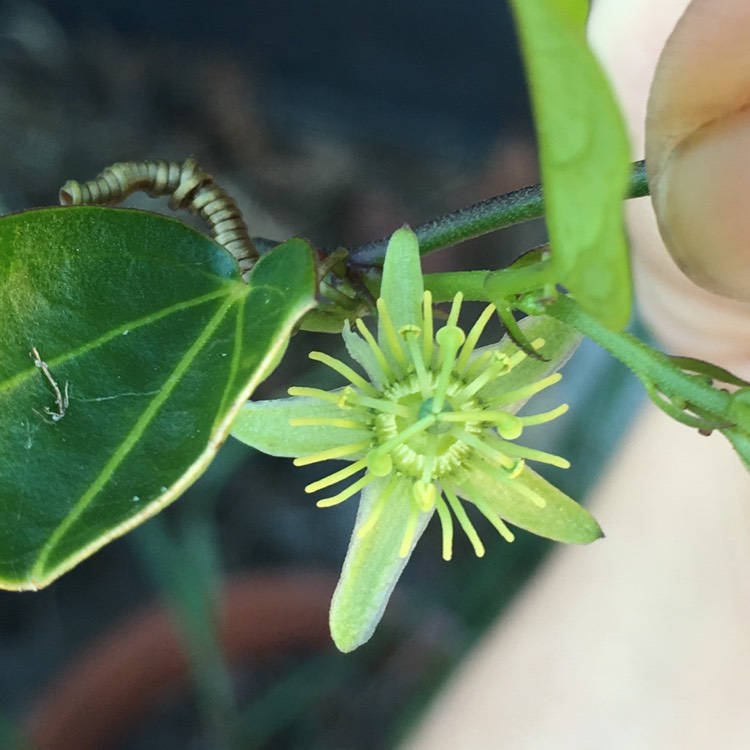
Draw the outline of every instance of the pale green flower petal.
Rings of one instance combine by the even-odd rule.
[[[371,434],[367,429],[338,427],[334,425],[291,425],[289,420],[308,419],[326,419],[337,420],[346,419],[346,414],[334,403],[306,397],[292,397],[292,398],[246,403],[234,421],[231,432],[234,438],[272,456],[294,457],[305,456],[342,445],[370,440]],[[355,460],[364,454],[360,453],[351,455],[351,460]]]
[[[358,537],[358,531],[367,521],[387,484],[387,477],[375,481],[363,490],[355,526],[340,579],[332,600],[330,615],[331,634],[336,645],[342,652],[350,652],[369,640],[383,614],[385,607],[414,547],[432,516],[432,512],[420,512],[409,552],[404,558],[399,553],[413,507],[409,497],[411,482],[400,482],[389,498],[387,507],[364,536]]]
[[[416,235],[409,227],[404,226],[393,234],[389,242],[385,257],[380,295],[388,310],[394,326],[397,331],[404,326],[413,325],[421,328],[423,322],[422,315],[422,299],[424,291],[424,284],[420,261],[419,247]],[[379,323],[378,341],[383,342],[382,319]]]
[[[489,474],[475,470],[467,482],[502,519],[518,527],[543,537],[564,543],[587,544],[604,536],[600,526],[589,512],[526,465],[518,477],[501,482]],[[458,494],[470,501],[471,495],[459,486]],[[534,495],[545,502],[542,508],[530,498],[529,494]]]

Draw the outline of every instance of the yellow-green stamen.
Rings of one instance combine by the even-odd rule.
[[[341,503],[350,498],[376,479],[377,478],[369,474],[365,475],[348,487],[336,495],[317,501],[316,506],[321,508],[330,507]]]
[[[477,557],[483,557],[485,553],[485,548],[475,528],[471,522],[462,504],[456,494],[447,488],[444,488],[444,493],[452,511],[471,544]]]
[[[507,405],[526,400],[559,381],[562,377],[560,373],[554,373],[543,379],[531,384],[497,396],[492,399],[492,406],[498,406]]]
[[[343,458],[365,450],[369,447],[371,441],[362,441],[357,443],[352,443],[334,447],[312,454],[294,459],[293,464],[299,467],[314,464],[323,461]]]
[[[453,533],[453,522],[451,514],[442,495],[439,495],[436,504],[436,508],[441,525],[442,537],[442,556],[444,560],[449,561],[452,557]]]
[[[547,505],[545,499],[533,490],[528,487],[522,482],[514,481],[522,474],[518,469],[522,470],[524,466],[523,460],[514,466],[515,471],[508,472],[503,469],[494,470],[489,465],[482,467],[482,471],[496,481],[509,485],[539,508],[543,508]],[[479,494],[470,485],[466,485],[467,492],[475,494]]]
[[[416,505],[412,505],[399,552],[399,555],[402,559],[408,555],[412,545],[416,531],[417,524],[419,519],[420,511]]]
[[[511,370],[512,366],[509,358],[501,352],[497,352],[493,357],[492,361],[483,372],[475,377],[462,389],[461,393],[464,398],[470,398],[489,383]]]
[[[427,483],[421,480],[415,480],[412,485],[412,494],[416,504],[420,511],[425,512],[431,511],[434,508],[437,495],[437,491],[435,485],[431,482]]]
[[[455,370],[459,374],[463,374],[471,356],[481,335],[492,316],[496,308],[491,304],[485,308],[467,335],[465,343],[456,361]]]
[[[392,379],[394,375],[393,371],[386,358],[371,332],[367,327],[362,319],[358,318],[355,322],[358,331],[368,345],[374,356],[381,368],[386,379]]]
[[[422,396],[425,399],[429,398],[431,390],[431,380],[427,372],[422,350],[418,342],[421,333],[420,329],[414,326],[411,326],[402,328],[400,333],[405,341],[408,351],[411,356]]]
[[[407,360],[404,352],[402,348],[396,331],[385,303],[380,297],[376,305],[380,319],[380,323],[385,336],[385,340],[396,362],[402,366],[407,365]]]
[[[411,415],[410,409],[400,404],[385,400],[381,398],[374,398],[365,396],[355,393],[349,401],[354,404],[376,412],[380,412],[392,414],[408,419]]]
[[[309,358],[315,361],[321,362],[340,374],[354,385],[370,395],[378,395],[378,390],[371,384],[347,365],[339,360],[323,352],[314,351],[309,353]]]
[[[463,299],[463,292],[458,292],[454,297],[447,322],[446,327],[457,327],[458,319]]]
[[[321,479],[309,484],[304,488],[306,493],[312,493],[322,489],[326,488],[346,479],[358,472],[366,466],[366,459],[361,459]]]
[[[505,523],[502,520],[482,498],[478,493],[471,496],[471,501],[488,521],[489,521],[507,542],[511,543],[515,540],[515,536]]]
[[[524,426],[533,426],[546,423],[553,420],[567,412],[569,408],[568,404],[562,404],[556,408],[546,412],[534,415],[522,416],[518,418]]]
[[[334,403],[338,403],[339,398],[337,392],[333,391],[327,391],[318,388],[310,387],[293,386],[288,389],[288,395],[295,397],[306,397],[313,398]]]
[[[428,290],[423,293],[423,351],[424,361],[429,365],[432,361],[434,329],[433,323],[432,300],[432,293]]]
[[[399,477],[393,476],[389,481],[375,502],[367,519],[357,530],[357,536],[362,539],[374,527],[391,497],[392,494],[399,481]]]
[[[448,384],[452,374],[456,354],[465,340],[465,335],[461,329],[456,326],[447,325],[437,332],[436,340],[440,347],[441,357],[441,364],[433,398],[433,405],[434,413],[440,412],[444,405]]]
[[[454,434],[458,439],[474,448],[476,452],[484,457],[493,465],[503,467],[510,468],[515,465],[511,458],[488,443],[483,439],[472,433],[462,430],[457,430]]]
[[[472,411],[444,412],[437,417],[440,422],[446,422],[465,423],[469,422],[493,424],[501,436],[509,440],[516,440],[522,433],[523,426],[527,424],[519,417],[500,410],[470,410]]]
[[[511,456],[544,463],[565,469],[570,467],[570,462],[559,456],[540,450],[527,447],[508,441],[495,439],[492,442],[499,452],[507,456]]]

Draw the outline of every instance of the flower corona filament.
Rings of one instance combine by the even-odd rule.
[[[537,415],[516,417],[515,412],[524,401],[559,380],[556,375],[502,389],[502,381],[528,356],[524,351],[476,350],[477,344],[496,308],[488,304],[467,334],[458,325],[463,295],[456,294],[446,324],[435,332],[430,292],[425,292],[421,301],[421,321],[397,327],[383,297],[377,302],[381,334],[376,338],[361,319],[355,320],[354,331],[345,332],[345,340],[357,337],[358,360],[367,372],[369,380],[338,359],[316,351],[309,357],[328,366],[349,382],[342,390],[331,393],[313,388],[291,388],[289,394],[337,405],[341,412],[337,418],[330,415],[291,420],[292,425],[350,428],[368,433],[368,439],[351,441],[296,459],[296,465],[307,465],[332,459],[347,459],[353,463],[306,486],[306,492],[315,492],[346,481],[352,482],[338,493],[317,502],[322,508],[345,501],[375,480],[385,482],[367,518],[358,526],[357,537],[366,537],[392,502],[410,503],[399,553],[404,558],[410,553],[422,514],[436,512],[442,527],[442,557],[447,560],[452,557],[454,517],[480,557],[486,551],[464,505],[473,505],[509,543],[515,537],[482,489],[488,479],[498,488],[517,482],[527,459],[565,468],[569,463],[560,457],[515,443],[526,427],[546,423],[567,411],[567,404]],[[530,487],[516,487],[523,501],[543,509],[545,499]],[[531,343],[535,350],[543,347],[544,341],[538,338]]]

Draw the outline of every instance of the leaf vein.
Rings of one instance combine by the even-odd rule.
[[[92,483],[66,517],[51,534],[46,544],[41,548],[32,575],[43,577],[46,560],[50,557],[55,548],[71,527],[94,500],[136,445],[149,425],[169,398],[196,357],[207,343],[233,305],[237,303],[237,298],[231,298],[223,304],[208,323],[202,333],[188,350],[168,377],[157,395],[136,421],[131,430]]]
[[[169,316],[227,295],[226,288],[194,299],[186,300],[143,317],[122,324],[99,337],[63,354],[50,358],[45,358],[46,364],[52,369],[106,343],[127,331],[132,331],[155,322]],[[0,383],[0,396],[7,394],[38,374],[38,370],[30,360],[30,367]]]

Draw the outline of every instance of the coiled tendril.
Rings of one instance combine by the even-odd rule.
[[[121,202],[134,192],[142,191],[153,197],[170,196],[169,206],[173,210],[183,209],[198,215],[207,223],[212,237],[236,258],[245,279],[258,257],[258,253],[249,235],[247,226],[235,201],[224,189],[215,183],[213,176],[203,170],[192,157],[183,162],[149,161],[119,162],[108,167],[92,180],[81,183],[74,180],[67,181],[59,191],[60,205],[114,205]]]

